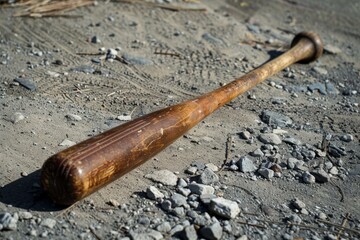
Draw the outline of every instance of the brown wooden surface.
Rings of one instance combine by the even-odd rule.
[[[114,128],[62,151],[49,158],[43,165],[41,179],[43,188],[56,203],[64,205],[70,205],[85,197],[130,171],[161,151],[210,114],[217,109],[264,80],[270,76],[296,62],[308,62],[316,60],[322,53],[322,43],[320,39],[315,33],[303,32],[295,37],[291,49],[275,59],[263,65],[240,78],[224,86],[209,93],[189,101],[157,111]]]

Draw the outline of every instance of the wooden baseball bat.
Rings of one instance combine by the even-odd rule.
[[[140,165],[161,151],[214,111],[267,78],[294,63],[299,62],[307,63],[315,60],[321,56],[323,49],[322,41],[316,33],[310,32],[302,32],[295,36],[290,49],[278,57],[266,63],[240,78],[220,88],[199,97],[146,115],[109,130],[62,151],[49,158],[42,167],[41,178],[42,187],[56,204],[70,205],[82,199]]]

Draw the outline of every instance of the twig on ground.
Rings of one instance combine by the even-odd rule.
[[[255,227],[264,229],[268,227],[262,225],[249,223],[248,222],[240,221],[239,220],[235,222],[241,224]]]
[[[232,136],[230,133],[227,135],[227,139],[225,149],[225,159],[223,163],[220,168],[219,172],[221,172],[224,168],[228,162],[229,158],[229,152],[231,149]]]
[[[337,240],[340,240],[341,234],[342,236],[343,229],[346,225],[349,217],[350,215],[351,214],[347,213],[346,214],[341,225],[341,229],[340,227],[338,234],[337,235]]]
[[[344,229],[342,230],[345,231],[351,232],[358,235],[359,236],[360,236],[360,232],[356,230],[343,226],[329,222],[324,220],[319,219],[316,221],[327,224],[328,225],[330,225],[340,229]]]
[[[340,202],[344,202],[345,196],[343,191],[342,188],[333,181],[331,179],[330,183],[337,188],[341,196]]]
[[[147,2],[139,0],[111,0],[114,2],[126,3],[135,4],[141,4],[152,7],[155,7],[167,10],[174,11],[196,11],[205,12],[208,10],[205,8],[197,7],[185,6],[166,4],[160,4],[151,2]]]

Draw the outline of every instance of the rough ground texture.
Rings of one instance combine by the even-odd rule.
[[[106,3],[101,1],[95,6],[78,9],[70,13],[82,18],[17,18],[12,16],[16,9],[0,7],[0,239],[18,239],[44,237],[55,239],[159,239],[163,238],[184,239],[294,239],[359,239],[360,223],[359,86],[360,70],[359,25],[360,2],[356,0],[343,0],[303,1],[297,0],[217,1],[211,0],[198,3],[208,12],[179,11],[175,12],[142,4]],[[40,169],[44,161],[53,154],[71,145],[122,123],[130,117],[134,118],[210,91],[244,74],[285,50],[295,33],[303,30],[312,30],[320,33],[326,47],[322,58],[308,65],[296,64],[272,77],[211,115],[168,148],[143,165],[69,208],[64,208],[54,205],[39,188]],[[164,169],[175,172],[181,179],[176,186],[165,186],[143,176]],[[281,144],[264,144],[264,135],[282,139]],[[105,55],[109,48],[118,48],[117,55],[130,64],[112,59],[114,52]],[[220,167],[225,160],[225,167],[220,172],[211,164],[205,172],[205,164],[211,163]],[[190,181],[207,182],[205,188],[194,183],[188,188]],[[276,113],[272,116],[264,116],[264,110]],[[218,206],[218,200],[212,201],[215,196],[224,198]],[[103,46],[105,54],[96,55]],[[343,221],[346,229],[338,230]],[[77,53],[95,53],[90,56]],[[248,160],[238,160],[246,156]]]

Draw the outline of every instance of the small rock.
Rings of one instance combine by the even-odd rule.
[[[325,183],[329,181],[330,180],[330,176],[322,169],[317,169],[313,171],[311,171],[311,173],[315,178],[316,182],[323,183]]]
[[[206,168],[202,173],[199,178],[199,183],[205,184],[207,185],[218,182],[219,181],[219,177],[209,168]]]
[[[11,119],[11,122],[14,124],[19,122],[25,119],[25,117],[22,113],[18,112],[14,113]]]
[[[179,217],[181,217],[185,216],[185,211],[183,207],[175,207],[172,212],[173,214]]]
[[[321,212],[319,212],[317,216],[319,219],[326,220],[327,219],[327,215],[325,213]]]
[[[325,68],[317,67],[313,67],[313,70],[317,73],[323,75],[327,75],[328,73],[328,72]]]
[[[341,53],[341,49],[336,46],[328,44],[324,46],[324,50],[326,53],[333,54],[337,54]]]
[[[175,174],[168,170],[161,170],[154,172],[155,173],[145,175],[145,177],[152,180],[156,182],[159,182],[165,185],[172,186],[176,186],[178,178]]]
[[[197,170],[198,170],[198,168],[194,166],[190,167],[184,171],[186,172],[185,173],[193,175],[196,174]]]
[[[163,239],[163,235],[159,232],[151,229],[147,230],[143,233],[139,233],[132,231],[129,232],[131,239],[142,240],[159,240]]]
[[[122,55],[123,62],[124,61],[130,65],[150,65],[154,63],[150,60],[142,57],[130,55],[126,53]]]
[[[287,162],[287,165],[289,169],[299,169],[302,165],[303,167],[304,161],[296,159],[297,158],[289,158]]]
[[[47,218],[42,221],[41,222],[41,226],[42,226],[52,229],[54,228],[57,222],[56,221],[56,220],[49,218]]]
[[[191,226],[186,226],[182,232],[181,235],[181,239],[188,240],[197,240],[198,238],[197,233],[195,229],[194,225],[189,225]]]
[[[101,41],[97,36],[93,36],[91,39],[91,43],[97,44],[95,43],[101,43]]]
[[[299,224],[303,221],[302,220],[297,214],[293,214],[289,216],[288,219],[289,221],[293,223]]]
[[[240,138],[247,140],[249,140],[251,137],[251,133],[247,131],[244,131],[239,133]]]
[[[180,187],[179,189],[178,187],[178,192],[184,196],[187,196],[191,194],[191,193],[190,189],[186,188],[184,188]]]
[[[32,219],[33,216],[32,213],[23,211],[19,212],[18,215],[20,220],[25,220]]]
[[[234,218],[240,213],[240,209],[237,203],[233,201],[219,197],[220,198],[217,198],[211,199],[210,203],[209,210],[215,214],[221,217],[228,219]]]
[[[308,86],[308,89],[312,92],[319,91],[319,93],[323,95],[327,95],[326,87],[325,84],[324,84],[317,82],[318,83],[314,83]]]
[[[120,204],[117,200],[113,199],[110,199],[108,202],[108,203],[110,206],[119,207],[120,205]]]
[[[259,147],[258,149],[257,149],[250,153],[251,156],[256,157],[263,157],[264,155],[264,154]]]
[[[161,208],[166,211],[170,211],[171,209],[171,201],[167,200],[164,200],[161,204]]]
[[[208,163],[204,165],[207,167],[205,168],[208,168],[212,170],[214,172],[220,171],[219,170],[218,166],[216,166],[216,165],[212,163]]]
[[[302,178],[303,182],[307,184],[310,184],[315,183],[316,180],[314,176],[307,171],[303,173]]]
[[[59,146],[64,146],[69,147],[75,145],[76,143],[70,140],[66,139],[64,139],[60,144],[59,142]]]
[[[340,139],[345,142],[350,142],[354,140],[353,136],[350,134],[346,134],[342,136],[341,137]]]
[[[181,188],[189,186],[188,185],[188,184],[183,178],[179,178],[178,183],[177,181],[177,186]]]
[[[95,70],[92,66],[84,65],[82,66],[78,66],[74,68],[70,69],[71,71],[76,72],[80,72],[88,74],[92,74],[96,71]]]
[[[131,115],[120,115],[116,117],[117,120],[122,121],[130,121],[132,119]]]
[[[83,119],[78,115],[72,114],[68,114],[65,116],[68,120],[75,121],[80,121]]]
[[[156,187],[152,186],[151,186],[147,188],[146,193],[148,198],[154,200],[162,199],[164,198],[164,194],[159,191]]]
[[[174,235],[180,233],[182,230],[183,232],[184,227],[183,226],[178,224],[179,225],[174,226],[171,230],[169,234],[172,235]]]
[[[270,179],[274,177],[274,171],[270,169],[266,168],[260,168],[258,171],[258,173],[262,176],[267,179]]]
[[[209,226],[207,226],[203,227],[200,231],[200,233],[205,239],[210,240],[216,240],[221,239],[223,231],[223,230],[219,222],[215,222],[215,223]]]
[[[211,200],[216,198],[217,196],[213,194],[203,194],[199,196],[201,197],[200,198],[201,202],[205,204],[206,205],[210,204]]]
[[[282,143],[282,142],[281,138],[277,135],[273,133],[264,133],[259,136],[259,140],[264,143],[267,144],[278,145]]]
[[[305,203],[301,201],[298,199],[294,199],[291,203],[293,207],[294,207],[299,210],[304,209],[306,207]]]
[[[189,189],[190,189],[192,193],[200,195],[205,194],[213,194],[215,191],[213,187],[207,185],[195,183],[191,183],[190,185],[189,183]]]
[[[31,80],[22,78],[15,78],[14,81],[19,83],[22,86],[31,91],[35,91],[37,88],[36,86]]]
[[[339,173],[339,172],[338,168],[334,166],[334,167],[331,168],[329,172],[330,174],[334,175],[338,175]]]
[[[301,141],[291,137],[287,137],[282,140],[282,141],[291,145],[301,145]]]
[[[285,127],[291,125],[293,122],[290,118],[284,115],[279,113],[266,110],[263,110],[261,116],[261,120],[266,123],[270,126],[274,127],[278,126],[279,127]]]
[[[236,239],[237,240],[248,240],[248,239],[247,235],[242,235],[242,236]]]
[[[245,156],[243,158],[242,156],[238,162],[237,163],[238,168],[239,166],[240,171],[245,173],[248,172],[253,172],[258,168],[254,165],[253,161]]]
[[[169,222],[164,222],[162,223],[156,227],[156,230],[160,232],[165,233],[169,232],[171,230],[171,226]]]
[[[187,198],[180,194],[176,193],[174,193],[171,197],[172,206],[175,207],[183,206],[187,204]]]
[[[5,212],[0,214],[0,231],[1,229],[5,230],[9,230],[13,231],[17,229],[18,214],[16,212],[12,217],[10,213]]]
[[[202,36],[203,39],[212,44],[216,45],[220,45],[224,44],[223,40],[220,39],[216,37],[209,33],[204,33]]]

